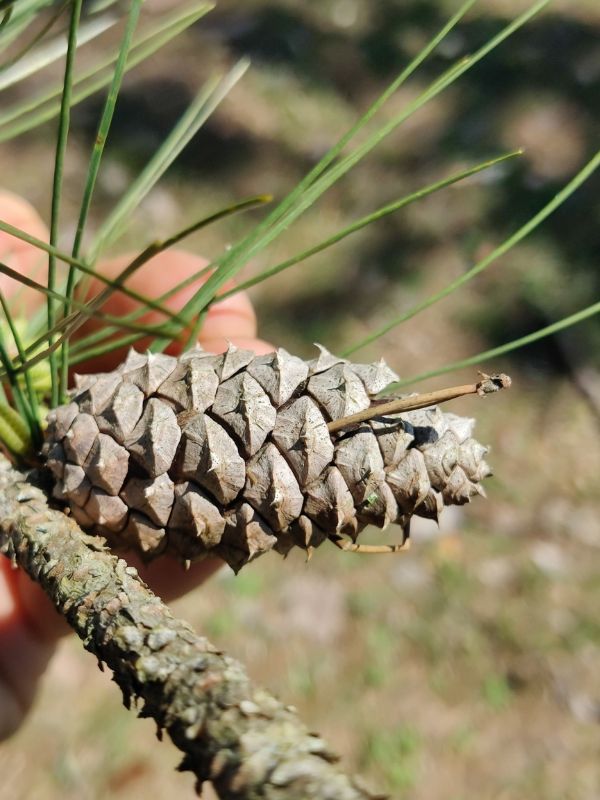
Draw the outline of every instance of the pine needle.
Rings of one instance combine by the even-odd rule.
[[[481,273],[495,261],[524,239],[565,202],[594,172],[600,165],[600,150],[594,156],[560,192],[535,215],[512,235],[467,271],[438,292],[433,294],[402,314],[394,318],[371,334],[353,345],[345,351],[343,355],[347,356],[370,344],[398,325],[410,319],[449,295]]]
[[[308,178],[301,182],[302,191],[297,187],[256,230],[219,260],[217,269],[182,310],[181,315],[189,321],[195,318],[215,297],[223,284],[234,277],[250,259],[254,257],[282,233],[329,188],[371,151],[381,141],[422,107],[442,92],[527,22],[547,4],[550,0],[540,0],[500,31],[472,56],[460,61],[437,80],[389,121],[381,126],[351,153],[332,166],[317,180],[308,183]],[[468,9],[463,6],[442,32],[445,36]],[[167,346],[168,340],[158,340],[157,348]],[[419,55],[418,64],[423,59]]]
[[[32,440],[38,446],[41,442],[40,411],[36,393],[30,372],[25,370],[24,377],[26,391],[27,411],[28,422],[30,429],[29,433]],[[0,290],[0,304],[11,333],[16,350],[21,360],[25,360],[25,355],[22,341],[9,306],[3,292]]]
[[[32,98],[26,98],[0,111],[0,142],[9,140],[54,118],[60,112],[60,102],[54,102],[55,98],[60,98],[62,91],[62,82],[58,82]],[[206,3],[183,9],[176,9],[174,13],[148,29],[136,39],[127,61],[127,72],[151,56],[210,10],[213,6]],[[80,71],[74,78],[72,100],[73,106],[111,83],[113,75],[113,66],[118,56],[118,51],[107,56],[102,55],[90,69]]]
[[[84,323],[89,317],[93,315],[126,280],[145,264],[161,252],[173,246],[181,240],[204,227],[228,216],[271,201],[270,195],[261,195],[240,202],[212,214],[188,226],[167,239],[150,244],[127,265],[110,285],[85,305],[83,310],[59,322],[35,342],[28,347],[26,352],[32,352],[38,349],[41,342],[53,337],[60,330],[64,330],[63,335],[44,350],[18,366],[16,371],[20,372],[30,368],[54,353],[68,337],[72,336]],[[146,334],[163,337],[167,334],[172,337],[179,333],[181,326],[171,322],[171,327],[155,326],[143,327]],[[117,345],[110,343],[106,350],[113,350]]]
[[[112,82],[105,103],[89,164],[73,246],[72,253],[75,258],[79,258],[84,233],[106,141],[108,137],[121,84],[126,68],[126,64],[133,37],[138,21],[143,0],[132,0],[118,58],[116,63]],[[66,395],[69,367],[69,341],[67,337],[63,342],[61,356],[61,365],[58,394],[61,402]],[[72,266],[68,273],[63,310],[63,314],[66,318],[71,310],[75,286],[76,270]]]
[[[176,313],[160,303],[160,299],[155,300],[122,285],[116,286],[115,281],[80,260],[37,238],[20,229],[0,220],[0,230],[5,232],[53,256],[58,260],[73,266],[79,271],[86,275],[90,276],[106,286],[113,286],[120,292],[150,309],[155,310],[174,321],[183,324]],[[25,280],[21,274],[15,274],[14,279],[26,284]],[[46,329],[44,339],[53,332]]]
[[[61,103],[61,110],[56,145],[50,225],[50,244],[54,246],[58,239],[63,174],[70,120],[70,114],[72,83],[75,57],[77,48],[77,36],[82,5],[82,0],[73,0],[68,38],[67,52],[64,75],[64,85]],[[54,408],[59,402],[59,386],[58,363],[53,349],[49,354],[51,380],[51,403]],[[50,254],[48,262],[48,287],[51,291],[55,289],[56,281],[56,258]],[[48,295],[47,306],[48,329],[52,329],[56,321],[56,306],[53,298]],[[48,340],[52,345],[52,336]]]
[[[566,329],[600,313],[600,302],[596,302],[583,309],[522,337],[513,340],[500,346],[483,351],[475,355],[402,380],[393,384],[386,388],[385,392],[391,392],[408,385],[430,379],[446,373],[473,366],[521,348]]]
[[[292,257],[262,272],[256,276],[219,295],[215,300],[220,301],[239,292],[246,290],[311,257],[338,243],[350,235],[375,222],[411,204],[477,173],[495,166],[509,159],[522,155],[523,150],[517,150],[487,161],[422,188],[361,218],[332,236]]]

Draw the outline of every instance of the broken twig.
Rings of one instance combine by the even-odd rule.
[[[503,373],[491,375],[480,373],[481,380],[476,383],[457,386],[426,393],[411,395],[372,405],[368,408],[356,413],[330,422],[327,426],[330,433],[334,433],[373,418],[415,410],[444,402],[463,396],[473,394],[484,396],[510,387],[512,382],[510,377]]]

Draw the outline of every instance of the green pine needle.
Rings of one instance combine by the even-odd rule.
[[[154,335],[157,329],[162,329],[162,326],[137,324],[121,317],[112,315],[92,308],[90,303],[72,300],[72,306],[78,310],[86,319],[91,317],[127,330],[135,331],[143,335]],[[0,262],[0,272],[28,287],[43,294],[46,298],[50,298],[62,303],[65,298],[65,294],[50,289]],[[28,353],[35,350],[50,336],[57,334],[78,316],[74,314],[72,317],[61,320],[50,330],[45,330],[44,335],[27,347],[24,352]],[[179,321],[175,315],[174,322]],[[142,311],[147,312],[147,306]]]
[[[73,266],[85,275],[92,277],[107,286],[115,286],[115,281],[94,268],[87,265],[79,259],[74,257],[12,225],[0,220],[0,230],[5,232],[53,256],[58,260]],[[181,321],[177,314],[161,304],[160,300],[154,300],[125,286],[118,286],[118,290],[132,299],[143,304],[149,309],[155,310],[176,322]],[[24,277],[15,273],[14,278],[24,284],[29,285]],[[45,340],[50,334],[55,332],[44,327],[44,334],[41,339]],[[64,294],[60,297],[64,302]]]
[[[525,238],[556,210],[587,180],[600,165],[600,150],[595,155],[560,192],[535,215],[490,253],[478,262],[469,270],[453,281],[443,289],[427,298],[402,314],[396,317],[369,335],[346,350],[344,355],[348,355],[372,343],[393,328],[418,314],[449,295],[474,278]]]
[[[26,457],[31,451],[33,446],[28,425],[24,421],[17,411],[5,402],[0,402],[0,440],[12,454],[18,457]]]
[[[269,202],[273,199],[268,195],[255,196],[218,211],[188,226],[167,239],[149,245],[124,268],[114,281],[95,297],[83,306],[82,310],[56,324],[37,341],[29,346],[25,352],[36,351],[41,341],[52,338],[59,329],[64,329],[64,333],[43,351],[37,353],[13,369],[18,374],[29,369],[55,353],[58,348],[81,327],[88,318],[94,315],[103,304],[141,267],[157,255],[175,245],[184,238],[205,227],[229,216]],[[182,325],[171,322],[169,326],[143,326],[143,334],[163,337],[167,336],[169,341],[181,331]],[[142,328],[130,323],[124,323],[122,327]],[[116,345],[112,342],[107,349],[112,351]],[[117,318],[112,317],[110,321],[121,323]],[[0,378],[7,374],[6,368],[4,373],[0,373]],[[3,264],[3,271],[10,270]]]
[[[106,248],[116,240],[133,211],[142,201],[218,106],[248,69],[249,64],[246,60],[242,60],[220,79],[213,78],[203,87],[146,167],[130,187],[100,227],[91,245],[88,260],[93,263]]]
[[[0,361],[4,370],[4,376],[7,380],[11,391],[12,397],[16,410],[20,417],[26,421],[29,430],[33,430],[33,421],[31,409],[24,395],[11,359],[8,348],[6,343],[2,326],[0,326]]]
[[[64,166],[70,122],[70,115],[72,84],[77,43],[77,37],[83,0],[73,0],[68,37],[67,54],[65,64],[63,89],[59,122],[56,145],[50,225],[50,244],[54,246],[58,240],[59,230],[59,222]],[[51,380],[51,406],[57,406],[59,399],[59,384],[58,363],[53,349],[49,354]],[[54,291],[56,284],[56,258],[50,254],[48,261],[48,287],[50,291]],[[56,305],[53,297],[48,294],[47,303],[47,309],[48,329],[52,330],[56,321]],[[52,345],[52,336],[48,340]]]
[[[0,53],[2,52],[25,32],[31,23],[37,20],[39,13],[45,8],[53,4],[53,0],[16,0],[13,4],[13,12],[10,18],[0,30]],[[13,63],[13,58],[8,64],[0,65],[0,72],[7,66]]]
[[[61,81],[44,90],[32,98],[26,98],[0,111],[0,142],[7,141],[54,118],[60,112],[60,98],[63,86]],[[213,5],[205,4],[179,9],[166,18],[162,18],[137,38],[127,61],[127,72],[151,56],[210,10]],[[113,76],[113,66],[118,56],[118,51],[108,56],[100,56],[97,61],[91,68],[81,71],[74,79],[74,90],[72,96],[72,105],[79,103],[96,92],[110,84]]]
[[[86,259],[82,258],[82,244],[106,141],[124,74],[213,7],[207,3],[179,9],[140,33],[135,33],[142,0],[131,0],[120,50],[98,59],[92,68],[74,76],[74,58],[79,45],[117,22],[113,15],[100,15],[80,26],[82,0],[72,0],[68,42],[57,50],[55,42],[33,41],[16,58],[0,66],[0,89],[28,78],[66,52],[64,80],[30,99],[20,101],[0,112],[0,141],[4,141],[59,114],[49,245],[0,221],[0,228],[49,254],[48,286],[43,286],[0,264],[0,271],[47,296],[47,318],[35,341],[21,336],[2,294],[0,300],[15,347],[8,346],[0,329],[0,377],[8,384],[11,406],[0,383],[0,439],[14,452],[23,452],[39,439],[39,392],[30,369],[48,358],[52,379],[51,402],[54,406],[64,398],[70,365],[137,341],[143,336],[154,336],[153,350],[160,351],[187,328],[187,346],[195,339],[210,304],[257,284],[335,244],[360,229],[442,188],[518,154],[513,152],[455,174],[383,206],[322,241],[221,295],[220,288],[278,237],[391,133],[444,91],[549,4],[550,0],[538,0],[472,55],[456,62],[390,120],[376,126],[352,149],[356,135],[373,122],[383,105],[410,78],[477,1],[468,0],[295,188],[237,245],[154,301],[124,285],[130,276],[151,258],[214,221],[270,200],[264,196],[247,199],[189,226],[164,241],[152,243],[136,256],[114,280],[103,277],[94,266],[101,254],[120,237],[134,211],[244,73],[249,65],[243,60],[222,78],[213,78],[203,88],[149,163],[102,223],[92,241]],[[84,186],[72,254],[63,253],[57,247],[62,183],[71,105],[110,84]],[[346,355],[370,343],[464,285],[530,234],[574,192],[600,164],[600,151],[547,205],[469,271],[348,349]],[[589,318],[600,311],[598,302],[546,327],[501,346],[405,380],[389,388],[395,388],[497,357]],[[0,30],[0,50],[21,35],[50,0],[19,0],[11,16],[5,18]],[[120,319],[99,310],[116,290],[139,302],[141,307]],[[208,278],[178,315],[162,305],[171,295],[209,273]],[[92,300],[83,303],[73,297],[80,275],[100,280],[106,285]],[[104,327],[75,343],[69,340],[90,316],[102,319]],[[161,312],[166,320],[156,325],[143,325],[137,320],[151,308]],[[57,288],[57,261],[70,265],[64,293]],[[0,11],[12,5],[0,0]]]
[[[34,35],[30,41],[26,44],[8,60],[0,65],[0,73],[25,58],[46,36],[58,21],[70,4],[70,0],[64,0],[51,16],[43,27]]]
[[[69,45],[69,38],[64,43],[62,36],[49,42],[38,48],[15,64],[4,68],[0,74],[0,90],[3,90],[29,78],[58,61],[66,54],[68,59],[69,48],[79,47],[98,37],[116,24],[117,18],[112,15],[107,15],[99,20],[89,20],[79,28],[79,19],[75,37]],[[73,13],[75,0],[70,0]],[[71,33],[71,24],[68,29]]]
[[[105,103],[89,164],[72,251],[74,257],[79,258],[83,238],[102,157],[112,121],[123,77],[125,73],[128,54],[139,17],[143,0],[132,0],[125,30],[111,85]],[[61,401],[65,398],[68,381],[69,363],[69,341],[67,337],[62,346],[58,395]],[[77,272],[72,266],[68,273],[63,310],[63,314],[66,318],[71,310]]]
[[[29,370],[24,372],[24,378],[26,394],[23,398],[27,405],[27,419],[29,426],[29,438],[37,445],[41,444],[40,410],[31,372]],[[16,350],[21,360],[25,359],[23,344],[9,306],[3,292],[0,291],[0,304],[11,333]]]
[[[222,285],[236,275],[250,259],[254,257],[281,234],[329,188],[371,151],[375,146],[428,102],[437,96],[527,22],[547,4],[550,0],[540,0],[491,39],[470,58],[464,59],[445,73],[391,120],[382,125],[351,153],[332,166],[318,179],[310,183],[299,195],[298,186],[269,217],[238,245],[232,248],[218,263],[218,267],[182,310],[181,315],[189,321],[193,320],[213,301]],[[440,41],[448,33],[470,6],[466,3],[434,41]],[[156,344],[157,349],[164,348],[169,340],[158,340]],[[306,186],[306,179],[299,185]],[[420,64],[422,59],[415,60]]]
[[[424,381],[457,370],[478,365],[526,346],[577,324],[595,315],[600,313],[600,302],[597,302],[571,315],[531,333],[494,348],[483,351],[475,355],[399,381],[392,384],[385,389],[385,394],[396,391],[408,385]]]
[[[110,345],[104,346],[98,345],[98,343],[110,338],[118,331],[118,327],[105,327],[101,329],[78,339],[71,345],[70,352],[71,364],[78,363],[103,354],[114,348],[128,346],[136,342],[139,337],[133,336],[127,336],[120,339],[114,339]],[[198,281],[206,274],[208,268],[204,268],[174,286],[158,298],[161,303]],[[146,312],[145,308],[141,307],[122,318],[127,321],[132,321],[138,318]]]
[[[332,236],[292,257],[262,272],[258,275],[219,295],[216,299],[220,301],[241,291],[246,290],[336,244],[357,231],[413,203],[469,177],[522,154],[523,150],[517,150],[479,164],[475,166],[429,185],[375,211],[361,218]]]

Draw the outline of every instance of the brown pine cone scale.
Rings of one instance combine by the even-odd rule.
[[[285,555],[294,545],[309,551],[329,538],[349,537],[353,542],[366,525],[400,524],[406,536],[412,514],[436,519],[445,504],[462,504],[483,491],[479,482],[491,472],[483,458],[487,450],[470,436],[474,422],[432,407],[375,419],[331,435],[326,424],[369,407],[375,396],[398,377],[382,362],[370,365],[352,364],[321,349],[318,358],[305,362],[281,349],[262,357],[231,346],[223,355],[212,355],[198,348],[179,357],[131,351],[126,360],[115,372],[77,377],[71,403],[50,411],[43,454],[55,480],[54,496],[68,504],[75,519],[86,529],[106,537],[111,545],[135,549],[147,560],[169,551],[185,560],[197,560],[212,554],[223,558],[235,570],[271,548]]]

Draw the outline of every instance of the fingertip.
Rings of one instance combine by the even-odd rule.
[[[164,301],[165,307],[176,311],[183,307],[193,296],[202,280],[201,273],[208,264],[207,260],[188,251],[175,249],[159,253],[134,272],[127,280],[126,286],[142,295],[155,299],[172,290],[178,284],[198,274],[198,283],[194,282],[174,293]],[[103,306],[103,310],[112,314],[127,314],[140,307],[138,302],[117,290]],[[131,253],[103,262],[99,268],[103,276],[114,279],[129,265],[135,256]],[[143,316],[146,323],[154,323],[165,319],[159,312],[150,310]],[[94,281],[93,288],[94,293],[102,287]]]
[[[234,338],[255,339],[257,331],[257,321],[255,311],[246,292],[239,292],[215,303],[210,307],[200,333],[200,338],[204,340],[215,340],[223,338],[234,339]],[[226,291],[231,287],[231,283],[222,288]]]
[[[208,263],[204,258],[182,250],[171,250],[157,255],[130,276],[126,283],[127,287],[144,296],[155,299],[172,290],[178,284],[200,273]],[[77,372],[108,371],[115,368],[126,356],[128,348],[118,348],[79,365]],[[140,309],[140,302],[119,291],[115,291],[102,306],[103,311],[117,317],[123,317]],[[175,292],[164,301],[163,305],[173,311],[178,311],[192,298],[202,280],[200,275],[197,281]],[[131,253],[103,262],[98,268],[105,277],[114,279],[129,265],[134,257]],[[137,321],[147,325],[156,325],[165,321],[165,316],[156,310],[145,309]],[[90,318],[79,330],[73,338],[77,339],[102,329],[104,323]],[[90,296],[94,296],[105,287],[95,279],[91,284]],[[141,352],[150,345],[150,339],[142,338],[133,346]],[[181,350],[181,345],[176,341],[166,351],[175,354]]]
[[[46,225],[38,212],[30,202],[24,198],[16,194],[5,189],[0,189],[0,203],[1,217],[3,221],[13,226],[26,231],[30,234],[42,239],[47,237],[48,230]],[[1,233],[2,236],[9,236],[14,240],[10,234]]]
[[[192,563],[187,570],[180,560],[168,555],[161,556],[159,560],[144,564],[136,555],[128,553],[126,557],[127,562],[135,566],[142,580],[149,585],[153,592],[166,601],[170,601],[182,596],[203,583],[225,565],[221,559],[211,557]]]
[[[193,296],[210,275],[204,270],[208,263],[205,259],[187,251],[174,249],[159,254],[145,264],[128,279],[127,286],[141,294],[154,298],[160,297],[188,278],[197,277],[190,285],[180,289],[164,301],[164,305],[175,311],[180,310]],[[232,295],[211,305],[202,326],[199,339],[205,348],[215,352],[222,352],[231,343],[243,342],[243,346],[260,354],[271,352],[273,347],[256,338],[257,326],[256,314],[248,295],[243,291]],[[136,301],[121,292],[115,292],[103,306],[103,310],[117,316],[124,316],[139,307]],[[126,356],[126,351],[121,348],[78,367],[83,372],[100,369],[111,370]],[[104,275],[114,278],[132,261],[132,255],[127,255],[105,262],[101,268]],[[139,319],[146,324],[154,324],[164,321],[164,316],[157,311],[147,310]],[[181,344],[186,338],[185,332],[178,340],[174,340],[166,349],[169,354],[176,355],[181,351]],[[77,332],[79,337],[98,329],[101,323],[91,320]],[[221,288],[222,293],[229,291],[236,285],[229,280]],[[148,346],[148,340],[141,339],[135,346],[141,350]],[[93,294],[101,288],[94,282]]]
[[[199,343],[203,349],[213,353],[220,353],[225,351],[231,343],[241,349],[247,349],[252,351],[257,355],[262,355],[273,352],[275,349],[273,345],[263,340],[254,337],[226,336],[220,336],[209,338],[205,338],[202,334],[199,338]]]
[[[45,253],[34,246],[4,231],[0,231],[0,260],[12,269],[44,283],[44,272],[47,267],[47,259]],[[25,199],[7,190],[0,189],[0,218],[5,222],[45,242],[48,238],[48,230],[37,210]],[[25,288],[22,292],[20,299],[24,310],[41,306],[44,297],[34,290]],[[22,289],[22,285],[17,281],[5,275],[0,275],[0,287],[7,298],[11,298]]]

